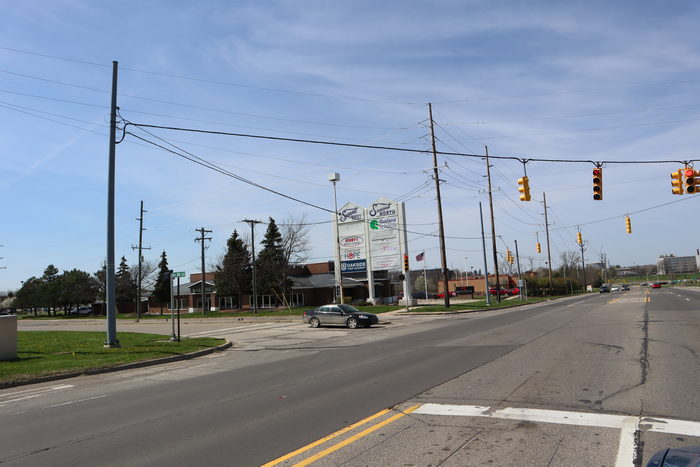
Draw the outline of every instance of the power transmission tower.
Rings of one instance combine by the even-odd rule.
[[[132,245],[132,249],[138,249],[138,261],[137,284],[137,304],[136,308],[137,314],[136,322],[140,321],[141,311],[142,280],[142,250],[145,249],[150,250],[150,247],[143,247],[142,244],[143,231],[146,230],[143,226],[143,215],[146,211],[143,207],[143,202],[141,199],[140,206],[140,217],[135,220],[139,220],[139,242],[137,246]]]
[[[255,249],[255,239],[254,235],[255,225],[263,223],[262,221],[248,219],[244,219],[242,222],[248,223],[251,228],[251,240],[253,275],[252,279],[253,283],[253,310],[254,314],[257,314],[257,295],[256,272]]]
[[[433,159],[433,177],[435,182],[438,213],[439,234],[442,274],[443,274],[444,302],[446,308],[450,307],[448,275],[444,229],[442,207],[441,203],[440,182],[438,172],[437,155],[434,128],[434,123],[432,115],[432,105],[428,102],[430,124]]]
[[[205,230],[203,227],[195,230],[200,233],[200,237],[195,239],[195,242],[201,242],[201,282],[202,290],[201,288],[202,310],[202,316],[204,316],[206,312],[206,291],[205,287],[206,283],[205,278],[205,240],[211,241],[211,237],[206,237],[205,234],[213,232],[210,230]]]

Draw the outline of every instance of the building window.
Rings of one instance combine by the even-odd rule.
[[[219,297],[219,305],[220,309],[225,310],[234,309],[234,304],[235,302],[234,297]]]

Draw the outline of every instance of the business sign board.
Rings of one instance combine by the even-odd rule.
[[[341,261],[341,270],[343,273],[358,272],[366,272],[367,268],[367,264],[366,260],[356,260],[352,261]]]
[[[401,231],[399,223],[399,204],[392,201],[386,198],[380,198],[370,205],[367,209],[367,216],[369,228],[369,252],[371,260],[372,271],[392,269],[401,269],[401,246],[400,235]]]

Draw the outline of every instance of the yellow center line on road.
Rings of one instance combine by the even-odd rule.
[[[271,467],[279,464],[297,455],[307,451],[325,442],[337,437],[369,422],[388,413],[391,409],[385,409],[372,415],[353,424],[339,430],[316,441],[267,463],[262,465],[261,467]]]
[[[423,404],[417,404],[379,423],[368,428],[363,431],[352,436],[343,441],[336,444],[294,465],[293,467],[301,467],[306,466],[342,448],[387,425],[418,409]]]

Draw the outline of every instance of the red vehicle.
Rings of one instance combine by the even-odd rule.
[[[496,288],[492,287],[493,288],[489,288],[489,293],[492,295],[497,295],[498,293]],[[500,288],[499,291],[500,291],[500,295],[507,295],[508,293],[506,289],[502,288]]]
[[[515,296],[520,294],[520,292],[519,288],[515,287],[516,288],[508,289],[507,292],[510,296]]]
[[[660,283],[653,283],[651,286],[651,288],[660,288],[662,287]]]

